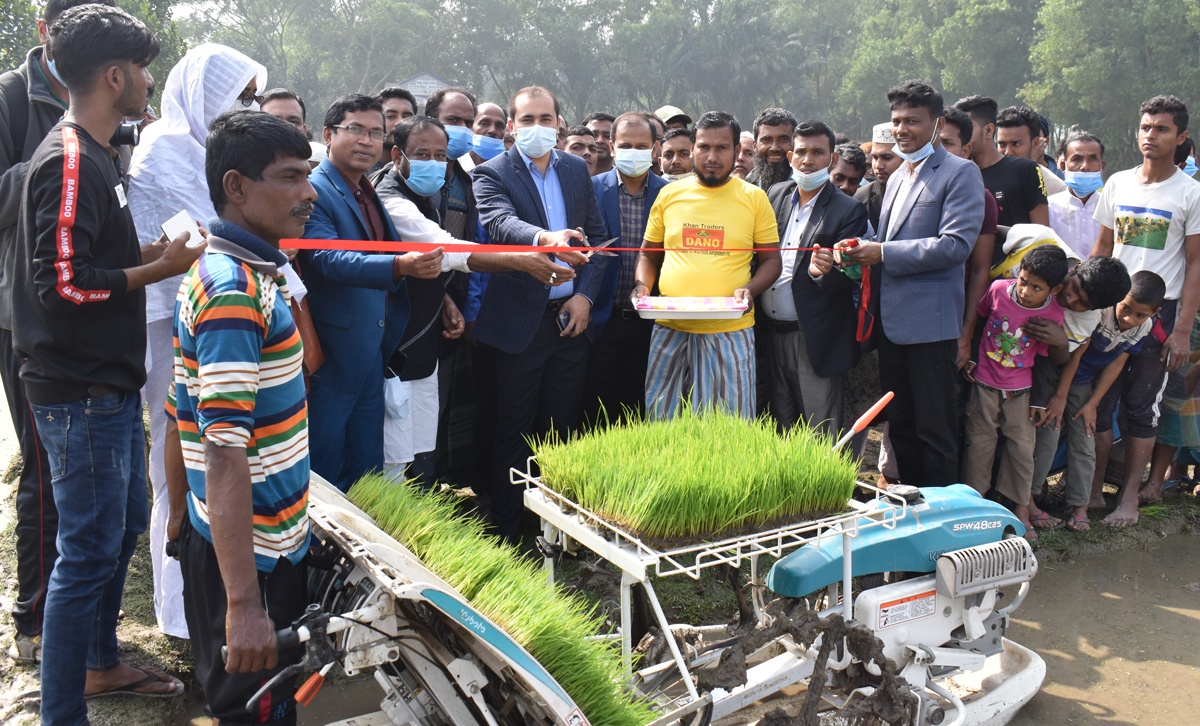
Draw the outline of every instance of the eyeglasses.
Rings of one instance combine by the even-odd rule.
[[[337,125],[331,125],[330,128],[339,129],[343,130],[355,138],[361,139],[365,135],[369,135],[370,139],[375,142],[382,142],[386,135],[383,130],[375,129],[369,130],[359,126]]]
[[[261,105],[264,97],[261,95],[257,95],[251,92],[247,92],[237,98],[237,100],[245,107],[249,107],[256,102]]]

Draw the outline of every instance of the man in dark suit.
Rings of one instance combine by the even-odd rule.
[[[871,266],[872,307],[878,320],[874,333],[878,342],[881,388],[896,393],[887,410],[890,432],[902,483],[917,486],[943,486],[957,482],[956,381],[957,340],[962,330],[965,292],[964,265],[980,233],[984,214],[983,182],[976,166],[934,145],[943,109],[942,95],[921,81],[910,81],[888,92],[896,147],[905,162],[888,180],[876,242],[869,241],[844,251],[854,262]]]
[[[383,469],[383,394],[384,366],[402,338],[410,311],[405,277],[436,278],[442,271],[443,254],[439,251],[400,255],[334,250],[308,251],[303,268],[309,293],[306,298],[327,362],[312,375],[308,395],[311,469],[345,492],[366,472]],[[365,175],[379,159],[385,132],[381,103],[361,94],[349,94],[336,100],[326,113],[324,131],[327,157],[309,177],[318,195],[305,230],[305,239],[399,240],[395,227]]]
[[[565,251],[555,254],[561,266],[584,265],[573,281],[555,287],[555,272],[542,282],[516,272],[493,273],[488,280],[473,331],[475,340],[496,349],[495,373],[498,383],[498,416],[492,468],[493,521],[502,536],[513,542],[518,536],[523,510],[522,489],[509,484],[509,467],[524,469],[529,450],[525,437],[554,431],[564,437],[579,424],[588,356],[589,322],[593,302],[600,298],[603,277],[602,256],[589,261],[582,253]],[[473,182],[481,223],[494,244],[584,246],[604,242],[606,232],[584,160],[555,150],[560,109],[557,98],[543,87],[523,88],[510,103],[509,124],[517,139],[514,148],[476,168]]]
[[[860,237],[867,232],[867,207],[843,193],[829,181],[829,172],[839,161],[831,128],[819,121],[806,121],[798,126],[788,158],[794,171],[792,180],[774,185],[768,195],[777,219],[782,247],[783,273],[761,297],[760,308],[765,315],[764,327],[772,337],[768,387],[772,412],[785,430],[801,419],[834,435],[842,429],[843,373],[857,363],[861,353],[856,337],[855,283],[833,264],[832,246],[840,240]],[[830,248],[818,255],[796,249],[813,247]]]
[[[585,393],[585,418],[590,423],[608,419],[616,422],[626,408],[637,412],[644,408],[645,379],[653,322],[639,317],[630,299],[635,280],[637,252],[623,252],[607,258],[601,296],[593,307],[591,325],[595,332],[595,342],[590,353]],[[616,118],[612,129],[616,168],[591,178],[603,220],[611,237],[616,237],[613,247],[640,248],[650,210],[667,181],[649,170],[658,146],[656,126],[645,113],[629,112]]]

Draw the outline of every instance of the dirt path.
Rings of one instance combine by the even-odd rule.
[[[1047,663],[1047,679],[1040,693],[1010,722],[1014,726],[1053,724],[1194,724],[1200,721],[1200,577],[1200,536],[1176,535],[1161,539],[1153,548],[1081,556],[1074,560],[1045,565],[1038,573],[1029,596],[1016,613],[1008,637],[1038,651]]]

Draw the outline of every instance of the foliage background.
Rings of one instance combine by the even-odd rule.
[[[1134,165],[1139,158],[1133,143],[1138,103],[1158,93],[1174,93],[1190,103],[1200,100],[1200,1],[1196,0],[622,0],[142,0],[118,0],[164,35],[164,53],[153,69],[160,82],[187,45],[212,40],[238,48],[268,66],[270,87],[288,86],[304,97],[315,119],[334,97],[350,89],[369,93],[423,71],[471,89],[482,99],[504,102],[517,88],[534,82],[548,86],[561,96],[569,122],[595,111],[651,110],[669,102],[695,115],[710,108],[732,111],[747,128],[761,108],[779,105],[803,118],[821,118],[856,139],[866,139],[871,126],[887,119],[886,88],[909,78],[924,78],[943,91],[948,103],[975,92],[992,95],[1003,105],[1026,102],[1048,116],[1060,132],[1077,123],[1100,135],[1109,148],[1109,171]],[[0,0],[0,68],[16,65],[36,36],[36,6],[28,0]]]

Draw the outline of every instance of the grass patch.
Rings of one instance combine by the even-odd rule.
[[[817,512],[842,509],[854,489],[857,465],[846,452],[831,452],[833,440],[801,424],[782,437],[776,433],[775,424],[764,417],[750,422],[719,409],[696,414],[686,404],[673,419],[661,421],[638,419],[591,431],[563,442],[552,437],[533,444],[542,476],[548,485],[584,507],[651,537],[663,539],[685,538]]]
[[[602,623],[594,608],[548,583],[538,564],[520,557],[517,550],[484,533],[482,523],[458,514],[453,495],[421,492],[418,488],[371,474],[353,485],[349,498],[438,575],[452,585],[479,610],[502,627],[540,662],[580,707],[592,723],[608,726],[639,726],[655,719],[649,704],[623,689],[620,653],[610,645],[587,638],[600,632]]]

